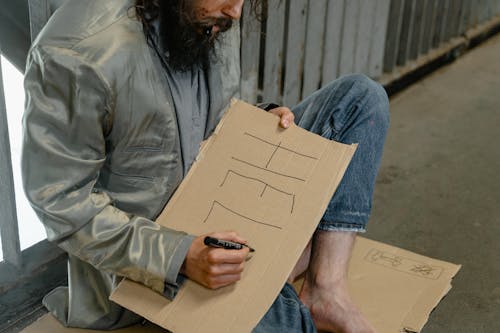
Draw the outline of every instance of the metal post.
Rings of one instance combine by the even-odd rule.
[[[21,265],[21,254],[15,201],[10,146],[7,118],[4,94],[2,68],[0,61],[0,231],[4,260],[19,268]],[[1,53],[1,44],[0,46],[0,55]]]

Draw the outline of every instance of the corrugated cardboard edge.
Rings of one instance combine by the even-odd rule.
[[[452,288],[451,282],[461,268],[461,266],[453,263],[430,257],[414,252],[392,245],[366,238],[358,236],[358,240],[363,238],[363,241],[376,245],[381,248],[387,249],[389,252],[399,256],[410,257],[414,260],[425,262],[432,260],[434,265],[439,261],[445,268],[439,280],[421,292],[419,297],[412,307],[401,321],[399,333],[419,333],[423,328],[427,322],[433,310]]]
[[[440,284],[433,285],[422,292],[420,297],[401,324],[401,331],[407,333],[418,333],[423,329],[429,318],[431,313],[452,288],[451,282],[461,268],[461,265],[447,263],[449,267],[447,271],[447,280],[442,281]],[[435,297],[431,298],[427,295],[436,295]]]

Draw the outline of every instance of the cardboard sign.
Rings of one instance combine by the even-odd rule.
[[[162,296],[139,284],[127,280],[123,282],[111,296],[112,300],[153,322],[175,333],[250,332],[269,308],[280,291],[320,220],[354,153],[357,145],[344,145],[326,139],[293,125],[286,130],[279,127],[279,118],[244,102],[235,100],[209,140],[203,146],[193,166],[159,218],[158,223],[171,228],[198,235],[216,231],[235,230],[245,238],[256,251],[246,263],[241,281],[233,285],[216,290],[210,290],[189,280],[183,286],[174,301],[170,302]]]

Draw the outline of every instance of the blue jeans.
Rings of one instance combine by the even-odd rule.
[[[374,185],[382,154],[385,138],[389,123],[389,108],[387,95],[381,85],[364,76],[358,74],[341,77],[314,93],[292,109],[296,122],[300,127],[329,139],[348,144],[358,143],[359,145],[347,170],[323,217],[318,226],[317,230],[334,231],[352,231],[361,232],[365,231],[371,210]],[[269,310],[253,331],[255,333],[280,332],[316,332],[310,313],[304,306],[291,286],[286,284]]]

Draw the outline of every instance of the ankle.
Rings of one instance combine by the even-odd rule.
[[[333,275],[319,274],[311,274],[308,271],[305,277],[305,282],[312,288],[323,290],[332,289],[347,288],[347,276],[344,274]]]

